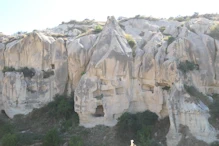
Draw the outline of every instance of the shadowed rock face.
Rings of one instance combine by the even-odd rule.
[[[127,19],[117,22],[114,17],[109,17],[103,29],[100,33],[92,33],[94,27],[98,24],[89,21],[89,24],[81,23],[77,23],[77,27],[78,31],[72,30],[68,27],[71,23],[67,23],[50,30],[42,32],[35,32],[28,34],[22,38],[7,42],[0,43],[0,69],[2,70],[6,67],[14,67],[16,71],[10,72],[0,72],[0,109],[5,110],[6,114],[11,118],[16,114],[26,114],[32,111],[33,108],[39,108],[51,101],[55,94],[71,93],[75,92],[75,110],[78,114],[80,119],[80,125],[87,127],[93,127],[96,125],[100,125],[114,126],[121,115],[126,112],[134,113],[149,110],[157,114],[161,120],[169,115],[170,123],[170,128],[167,137],[167,142],[168,146],[175,146],[186,137],[180,130],[180,125],[186,126],[189,131],[189,135],[196,139],[204,141],[207,143],[217,140],[218,131],[208,123],[208,118],[210,117],[208,105],[205,100],[213,101],[209,96],[204,96],[219,93],[219,64],[218,55],[219,41],[209,36],[210,28],[215,22],[204,18],[196,18],[186,22],[182,22],[162,20],[150,21],[145,19],[135,18]],[[25,77],[23,73],[18,71],[22,67],[34,68],[36,73],[32,78]],[[188,70],[184,72],[180,69],[179,64],[189,62],[196,66],[194,70]],[[131,48],[125,37],[126,33],[131,34],[136,43],[135,48]],[[51,31],[57,32],[61,32],[66,35],[69,31],[70,37],[66,38],[63,36],[60,38],[50,36]],[[188,92],[187,86],[195,88],[201,94],[193,94]],[[89,33],[81,34],[83,30],[87,30]],[[206,98],[204,100],[197,95],[202,95]],[[162,32],[161,27],[165,29]]]

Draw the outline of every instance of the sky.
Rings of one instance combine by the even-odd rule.
[[[132,17],[138,15],[152,16],[159,18],[166,18],[180,16],[191,15],[198,11],[199,14],[212,13],[219,13],[219,0],[0,0],[0,31],[7,35],[15,33],[19,31],[27,31],[29,32],[35,29],[40,30],[54,27],[58,25],[62,22],[67,22],[71,20],[75,20],[94,19],[100,21],[106,21],[107,16],[114,16],[117,18],[120,16],[128,17]]]

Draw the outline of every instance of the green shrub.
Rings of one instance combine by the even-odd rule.
[[[166,28],[166,27],[163,26],[158,29],[163,33]]]
[[[59,146],[60,145],[62,140],[61,139],[61,138],[58,133],[57,129],[51,129],[51,130],[47,132],[43,140],[43,146]]]
[[[168,36],[164,37],[164,40],[168,42],[168,47],[175,39],[175,38],[171,36]]]
[[[213,25],[210,29],[210,31],[209,35],[213,38],[219,40],[219,24],[217,24]]]
[[[136,43],[133,37],[129,34],[125,34],[125,37],[127,41],[131,48],[134,48],[136,44]]]
[[[71,119],[66,119],[68,120],[64,120],[61,125],[61,131],[64,132],[69,130],[71,126],[72,128],[73,124],[73,121],[75,120]]]
[[[67,119],[73,114],[74,110],[74,105],[73,105],[74,103],[72,98],[67,98],[63,95],[57,95],[54,97],[54,101],[53,101],[48,104],[49,112],[50,116],[55,116],[57,118],[63,118]]]
[[[2,146],[17,146],[18,142],[18,139],[16,135],[14,134],[9,134],[11,133],[4,135],[1,140],[2,142]]]
[[[124,113],[118,120],[116,131],[116,134],[119,139],[119,140],[124,141],[128,141],[131,139],[137,139],[137,135],[138,131],[139,131],[144,128],[144,129],[148,128],[148,135],[150,135],[151,130],[151,126],[153,126],[156,122],[158,118],[159,117],[155,114],[149,111],[146,111],[142,113],[132,114],[128,113]]]
[[[166,86],[161,89],[168,91],[169,91],[170,87],[171,86]]]
[[[84,71],[81,73],[81,77],[82,76],[87,73]]]
[[[196,69],[197,71],[199,68],[200,67],[196,64],[194,64],[194,63],[187,60],[183,62],[181,62],[179,63],[178,68],[180,70],[184,73],[188,73],[186,72],[192,71]]]
[[[47,71],[43,71],[43,78],[49,78],[49,77],[54,75],[54,71],[53,70],[49,70]]]
[[[15,68],[11,67],[4,66],[3,70],[2,71],[3,73],[8,72],[14,72],[15,70]]]
[[[102,31],[103,29],[104,28],[100,25],[97,25],[94,30],[95,33],[98,33]]]
[[[68,146],[83,146],[84,145],[83,141],[80,137],[76,136],[73,136],[70,140]]]

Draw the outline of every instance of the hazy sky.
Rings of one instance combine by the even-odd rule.
[[[219,0],[0,0],[0,31],[6,34],[10,34],[14,33],[18,31],[31,31],[35,29],[44,29],[54,27],[61,23],[63,21],[67,22],[71,20],[84,20],[85,18],[98,20],[105,21],[107,17],[113,15],[116,17],[123,16],[128,17],[132,17],[139,14],[141,15],[158,17],[162,18],[163,17],[168,18],[172,16],[185,15],[191,15],[195,12],[199,12],[200,14],[207,13],[219,13]]]

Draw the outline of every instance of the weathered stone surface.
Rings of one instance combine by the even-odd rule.
[[[180,130],[180,126],[184,126],[188,128],[190,135],[194,138],[205,141],[207,143],[217,140],[218,131],[207,121],[210,116],[208,105],[198,97],[194,97],[187,92],[183,85],[193,86],[209,100],[213,103],[213,99],[209,98],[212,94],[219,93],[219,64],[218,55],[219,41],[209,36],[210,27],[216,22],[203,18],[198,18],[192,19],[187,22],[181,22],[169,20],[147,20],[143,18],[122,19],[118,24],[114,17],[109,17],[103,29],[99,34],[92,31],[98,23],[86,20],[82,22],[72,21],[68,23],[64,23],[53,29],[40,32],[35,32],[25,35],[24,38],[8,39],[5,41],[6,36],[1,37],[3,41],[0,45],[0,70],[7,66],[11,66],[17,69],[24,67],[34,68],[37,72],[32,78],[24,77],[23,73],[13,72],[0,73],[0,109],[5,111],[7,115],[11,118],[16,114],[26,114],[34,108],[38,108],[52,100],[54,95],[58,94],[75,92],[75,111],[79,114],[80,125],[87,127],[92,127],[99,124],[110,126],[114,126],[121,115],[126,112],[134,113],[149,110],[157,114],[160,119],[169,116],[170,122],[170,128],[167,137],[167,142],[168,146],[175,146],[180,142],[183,135]],[[187,60],[193,63],[198,67],[194,70],[183,73],[179,68],[179,64]],[[131,34],[137,44],[132,49],[129,45],[124,34]],[[52,33],[63,34],[58,37],[51,35],[46,35]],[[45,77],[46,72],[54,72],[49,76]]]

